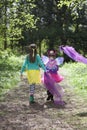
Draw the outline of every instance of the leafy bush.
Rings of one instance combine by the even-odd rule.
[[[13,87],[18,83],[20,79],[19,74],[21,67],[22,62],[23,62],[22,58],[23,56],[18,57],[16,56],[11,52],[10,53],[6,50],[7,51],[0,51],[0,75],[1,73],[0,78],[1,76],[0,81],[0,95],[1,95],[5,92],[12,88]]]

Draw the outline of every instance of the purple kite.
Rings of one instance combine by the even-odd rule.
[[[59,47],[60,51],[62,51],[67,55],[74,60],[78,62],[83,62],[81,63],[87,64],[87,58],[78,53],[73,47],[69,46],[61,46]]]

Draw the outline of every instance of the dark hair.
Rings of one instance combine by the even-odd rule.
[[[47,51],[48,56],[56,56],[56,50],[52,49],[51,49]]]
[[[34,63],[36,58],[37,50],[37,46],[34,44],[30,44],[29,49],[29,59],[31,63]]]

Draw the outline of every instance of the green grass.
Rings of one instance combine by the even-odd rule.
[[[0,57],[0,96],[2,96],[2,94],[6,93],[6,92],[10,90],[8,89],[11,89],[17,85],[17,84],[20,80],[20,71],[23,60],[23,56],[20,56],[18,57],[13,54],[9,55],[6,51],[2,53]]]
[[[71,85],[72,86],[77,90],[80,90],[87,91],[87,65],[86,64],[74,62],[75,63],[65,63],[62,67],[62,72],[65,77],[67,77],[69,86]]]

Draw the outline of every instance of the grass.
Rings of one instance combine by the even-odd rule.
[[[74,62],[75,63],[65,63],[62,67],[62,72],[65,77],[67,77],[69,86],[71,86],[69,85],[73,86],[73,88],[75,88],[77,90],[87,91],[87,65],[86,64]]]
[[[12,54],[11,56],[7,55],[7,52],[5,55],[3,52],[3,55],[0,56],[1,60],[0,61],[0,96],[2,96],[2,94],[6,93],[6,92],[10,90],[8,89],[11,89],[17,85],[17,84],[20,80],[20,71],[23,60],[23,56],[20,56],[18,57]],[[3,57],[4,54],[4,58]]]
[[[63,82],[64,84],[65,86],[65,84],[70,87],[70,91],[74,90],[73,91],[73,94],[75,94],[76,101],[77,100],[81,101],[79,102],[78,103],[78,107],[80,103],[81,104],[82,101],[87,102],[87,65],[85,64],[75,62],[73,63],[65,63],[61,68],[61,74],[64,75],[65,79],[65,82]],[[78,116],[73,117],[74,120],[71,122],[76,121],[75,119],[79,118],[78,117]],[[67,93],[69,91],[67,87],[66,89]]]

